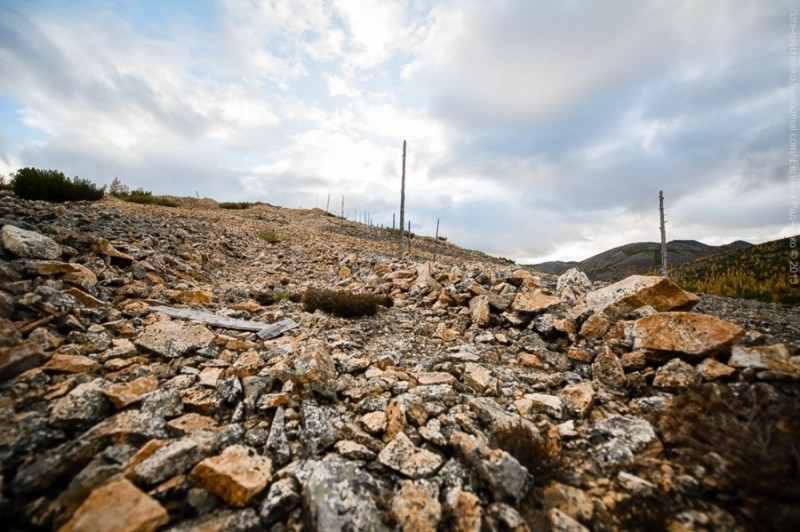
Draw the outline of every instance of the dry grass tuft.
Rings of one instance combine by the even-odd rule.
[[[302,301],[306,310],[312,312],[319,310],[340,317],[351,318],[365,316],[371,316],[376,314],[378,305],[391,306],[392,300],[387,296],[383,296],[345,291],[338,291],[310,288],[303,294]]]

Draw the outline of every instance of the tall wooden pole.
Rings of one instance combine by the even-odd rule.
[[[434,248],[433,261],[436,262],[437,255],[437,251],[439,238],[438,239],[439,229],[439,218],[437,218],[437,222],[435,235]]]
[[[406,139],[403,143],[402,166],[401,189],[400,216],[399,220],[400,232],[399,248],[400,252],[400,260],[403,260],[403,250],[404,244],[403,240],[404,218],[405,190],[405,179],[406,157]]]
[[[661,243],[661,275],[666,277],[668,273],[667,271],[668,267],[667,256],[667,247],[665,227],[664,204],[663,191],[659,191],[659,201],[660,221]]]

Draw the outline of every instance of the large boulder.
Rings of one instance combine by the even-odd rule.
[[[39,233],[22,229],[12,225],[4,225],[0,231],[0,240],[4,248],[17,257],[23,258],[53,260],[61,257],[61,246],[50,238]]]
[[[715,353],[729,346],[742,337],[745,333],[744,329],[737,325],[708,315],[685,312],[664,312],[638,319],[634,324],[633,329],[634,349],[648,349],[652,350],[676,352],[700,357]]]
[[[585,300],[587,307],[596,313],[603,313],[613,319],[618,319],[638,308],[645,306],[649,306],[660,312],[676,310],[688,310],[694,307],[700,300],[698,296],[684,290],[665,277],[653,276],[634,275],[611,285],[587,293]]]

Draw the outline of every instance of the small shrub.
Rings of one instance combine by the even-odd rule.
[[[658,532],[668,530],[668,521],[674,513],[668,498],[663,492],[656,491],[649,494],[636,494],[624,499],[615,505],[611,512],[621,530],[636,530]]]
[[[141,189],[137,189],[126,195],[117,196],[126,201],[139,204],[157,205],[169,207],[178,207],[179,203],[162,196],[154,196],[151,191],[145,191]]]
[[[274,229],[268,230],[262,230],[257,233],[259,238],[271,244],[275,244],[281,241],[280,240],[276,233]]]
[[[243,202],[223,202],[219,204],[219,207],[223,209],[236,210],[244,210],[252,207],[255,203]]]
[[[546,484],[549,480],[555,477],[563,467],[563,459],[560,446],[557,440],[541,435],[521,421],[515,424],[498,429],[493,434],[494,441],[497,447],[507,452],[511,455],[533,475],[535,484],[540,485]]]
[[[384,230],[388,233],[393,236],[398,236],[402,233],[406,238],[410,238],[412,239],[416,237],[415,233],[404,230],[401,231],[400,229],[386,227]]]
[[[437,236],[438,240],[446,242],[448,239],[447,237],[443,236]]]
[[[377,311],[377,305],[391,306],[391,297],[371,294],[358,293],[347,291],[336,291],[311,288],[304,293],[302,300],[305,309],[310,312],[318,310],[340,317],[357,317],[374,315]]]
[[[5,175],[0,175],[0,190],[12,190],[12,188],[11,184],[7,182],[6,177]]]
[[[119,177],[115,177],[112,181],[108,188],[108,192],[113,196],[118,197],[121,195],[127,195],[129,192],[129,187],[122,182]]]
[[[103,198],[105,187],[99,188],[93,183],[86,179],[81,179],[76,176],[70,180],[61,172],[54,170],[42,170],[30,167],[20,169],[14,175],[11,182],[11,187],[16,195],[22,199],[47,201],[52,202],[83,201],[96,201]]]

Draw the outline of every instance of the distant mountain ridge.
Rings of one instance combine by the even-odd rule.
[[[659,269],[661,264],[661,244],[653,242],[641,242],[620,246],[603,252],[581,261],[575,262],[553,261],[532,265],[537,270],[558,275],[570,268],[577,268],[584,272],[593,280],[612,282],[620,280],[630,275],[651,273]],[[693,240],[674,240],[667,243],[667,254],[669,265],[673,266],[693,261],[700,258],[739,249],[750,248],[752,244],[739,240],[720,246],[713,246]]]

